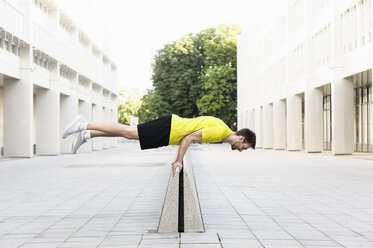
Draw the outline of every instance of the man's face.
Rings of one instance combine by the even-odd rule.
[[[237,150],[241,152],[244,150],[246,150],[250,148],[251,146],[251,144],[244,142],[237,141],[235,142],[231,145],[231,149],[233,150]]]

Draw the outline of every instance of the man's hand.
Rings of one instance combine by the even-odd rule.
[[[179,172],[181,172],[183,166],[182,163],[183,162],[175,161],[172,165],[173,177],[175,174],[176,168],[179,167]]]
[[[189,144],[194,141],[202,141],[202,129],[200,130],[198,130],[183,137],[183,138],[180,144],[177,157],[175,162],[172,165],[173,175],[174,177],[175,172],[177,167],[179,167],[181,173],[181,170],[183,166],[182,164],[183,158],[187,149],[188,149]]]

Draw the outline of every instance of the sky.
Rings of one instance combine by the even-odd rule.
[[[236,24],[241,26],[243,32],[249,32],[254,35],[261,30],[265,23],[271,22],[285,11],[287,4],[287,0],[166,0],[96,0],[103,18],[110,27],[116,37],[115,60],[118,68],[117,81],[118,87],[132,87],[139,88],[143,94],[148,88],[152,88],[151,76],[152,72],[152,65],[156,52],[164,47],[164,45],[174,41],[189,33],[196,33],[207,28],[215,28],[220,24]]]

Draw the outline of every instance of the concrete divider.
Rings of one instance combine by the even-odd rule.
[[[171,173],[168,186],[164,202],[161,216],[158,228],[158,232],[161,233],[178,232],[178,211],[179,189],[179,176],[176,174],[173,178]]]
[[[158,229],[158,233],[187,232],[204,232],[204,228],[202,216],[199,203],[198,194],[194,177],[193,168],[190,157],[190,152],[188,151],[184,157],[183,166],[182,189],[180,189],[180,184],[179,173],[176,173],[174,177],[172,177],[172,171],[170,174],[169,185],[166,194]],[[179,200],[179,190],[181,190],[183,198]],[[183,202],[182,206],[178,205]],[[180,208],[183,211],[179,211]]]

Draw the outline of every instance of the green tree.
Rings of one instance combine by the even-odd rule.
[[[142,98],[143,104],[139,111],[140,122],[151,120],[168,113],[173,113],[185,117],[195,117],[199,115],[212,115],[220,118],[226,122],[233,130],[236,126],[236,107],[237,103],[236,90],[237,86],[236,65],[236,38],[240,31],[239,27],[232,25],[220,25],[217,29],[211,28],[202,31],[196,34],[189,34],[184,36],[180,39],[167,45],[162,49],[157,52],[153,66],[153,73],[152,78],[154,90],[151,90]]]
[[[205,94],[196,102],[200,110],[200,115],[210,115],[218,117],[230,126],[230,128],[235,129],[236,127],[236,108],[237,104],[236,87],[236,72],[235,68],[231,68],[223,66],[216,66],[212,68],[207,70],[208,73],[206,75],[202,75],[200,78],[203,83],[203,89]]]
[[[171,112],[169,109],[169,104],[163,101],[161,96],[159,95],[157,91],[153,90],[148,90],[147,94],[144,95],[141,100],[142,100],[142,104],[138,111],[139,122],[141,123],[144,122],[156,119]]]
[[[136,88],[128,88],[122,87],[119,92],[118,107],[118,122],[119,122],[123,124],[130,125],[130,123],[131,117],[135,117],[138,116],[138,111],[141,106],[141,99],[140,90]]]
[[[152,79],[155,90],[154,93],[157,93],[166,104],[169,111],[180,116],[191,117],[198,115],[198,110],[196,102],[199,96],[198,89],[201,87],[196,87],[199,83],[198,76],[199,76],[198,72],[201,66],[201,60],[199,57],[199,51],[196,47],[194,37],[190,34],[172,43],[167,45],[157,53],[153,67],[153,74]]]
[[[237,35],[241,33],[239,27],[235,26],[220,25],[216,31],[213,38],[204,43],[204,50],[206,54],[205,65],[203,73],[199,77],[203,90],[202,97],[197,101],[197,105],[201,114],[206,115],[212,115],[220,118],[228,124],[234,130],[238,124],[236,123],[237,117],[236,111],[237,101],[237,45]]]

